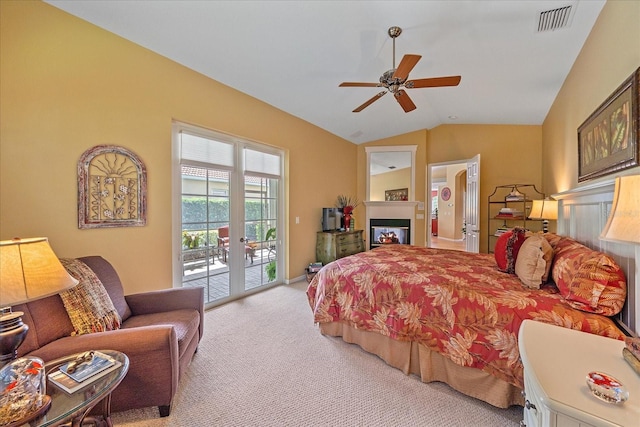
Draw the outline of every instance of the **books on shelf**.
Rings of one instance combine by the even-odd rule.
[[[68,362],[62,365],[56,370],[48,375],[49,380],[55,385],[68,393],[73,393],[111,372],[121,366],[121,363],[113,358],[103,353],[98,352],[94,352],[93,358],[88,362],[77,364],[76,367],[69,372],[69,367],[74,361]]]
[[[521,210],[516,208],[512,208],[504,207],[505,208],[501,208],[498,214],[498,215],[505,216],[521,216],[525,213]]]
[[[512,230],[512,228],[506,227],[500,227],[495,231],[494,236],[498,237],[507,232],[511,230]]]

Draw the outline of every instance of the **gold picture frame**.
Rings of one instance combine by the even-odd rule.
[[[147,184],[146,167],[140,158],[134,153],[123,147],[108,145],[100,145],[89,149],[83,153],[77,165],[78,175],[78,225],[80,229],[94,228],[142,226],[146,225],[146,203]]]
[[[587,119],[578,129],[578,182],[595,178],[640,165],[639,153],[640,149],[639,133],[640,113],[640,67],[620,85]]]

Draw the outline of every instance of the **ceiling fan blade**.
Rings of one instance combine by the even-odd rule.
[[[370,105],[374,102],[381,98],[381,97],[387,93],[387,91],[381,91],[373,97],[352,111],[355,112],[359,112]]]
[[[416,106],[405,91],[404,90],[400,90],[395,94],[394,94],[396,99],[405,112],[409,112],[416,109]]]
[[[456,86],[461,82],[461,76],[449,76],[445,77],[427,78],[407,81],[405,84],[405,88],[420,88],[433,87]]]
[[[399,65],[393,75],[393,78],[397,78],[403,80],[407,78],[410,72],[421,58],[421,56],[412,54],[406,54],[402,59]]]
[[[378,87],[382,85],[379,83],[373,83],[353,82],[344,82],[339,85],[339,87]]]

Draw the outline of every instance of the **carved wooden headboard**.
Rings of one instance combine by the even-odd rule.
[[[591,248],[609,254],[623,269],[627,278],[627,301],[622,311],[616,318],[624,329],[629,333],[638,336],[640,332],[640,246],[631,244],[615,243],[602,240],[598,237],[605,226],[612,205],[615,183],[614,179],[580,187],[560,193],[551,196],[559,202],[557,229],[557,234],[569,236]]]

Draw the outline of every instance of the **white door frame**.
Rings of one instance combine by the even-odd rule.
[[[427,182],[425,198],[427,207],[425,214],[426,225],[425,229],[427,234],[426,239],[427,247],[431,247],[431,217],[432,213],[431,202],[431,191],[433,183],[432,176],[433,176],[432,169],[434,167],[446,166],[458,164],[467,164],[467,171],[470,164],[475,164],[477,161],[478,182],[479,184],[480,159],[480,154],[477,155],[469,159],[464,159],[438,163],[429,163],[426,168]],[[465,215],[469,215],[469,206],[475,205],[479,224],[480,206],[480,185],[478,185],[477,191],[472,194],[467,190],[466,194],[467,200],[464,202],[468,205],[465,211]],[[479,242],[476,249],[474,252],[479,252]],[[467,182],[469,182],[469,177],[467,172]],[[467,232],[469,232],[469,228],[467,224]],[[479,233],[479,227],[478,229],[477,233]]]

